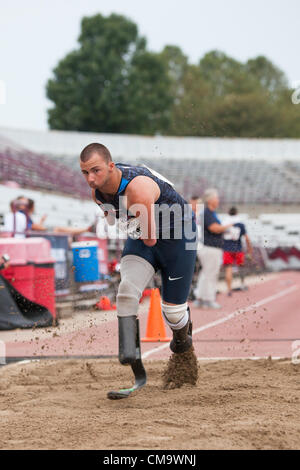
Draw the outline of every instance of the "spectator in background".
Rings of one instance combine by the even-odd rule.
[[[35,209],[35,203],[33,199],[28,198],[27,213],[27,229],[30,230],[45,231],[46,229],[45,225],[44,224],[45,219],[46,221],[47,215],[43,215],[38,223],[34,222],[31,217],[34,213]]]
[[[223,249],[223,233],[233,224],[222,225],[216,213],[219,203],[219,197],[217,189],[206,189],[204,196],[204,201],[205,207],[203,216],[204,232],[204,243],[198,252],[198,256],[200,260],[202,268],[198,281],[195,294],[197,299],[193,304],[197,307],[217,309],[222,308],[216,301],[216,295],[218,278],[220,269],[222,263]]]
[[[48,228],[44,225],[47,215],[43,215],[38,223],[34,222],[31,217],[33,215],[35,208],[35,203],[33,199],[28,198],[27,209],[27,229],[33,231],[52,231],[55,233],[62,233],[67,234],[72,236],[79,235],[86,232],[91,232],[92,226],[82,228],[68,227],[62,227],[60,226],[52,228]]]
[[[242,248],[242,239],[244,236],[247,247],[247,255],[252,259],[252,246],[249,238],[246,232],[246,227],[240,220],[238,216],[238,212],[236,207],[232,207],[229,211],[229,218],[223,223],[232,223],[233,225],[224,234],[223,259],[223,263],[225,267],[225,275],[228,291],[228,295],[232,296],[233,263],[238,266],[242,284],[241,289],[245,291],[244,280],[244,272],[243,268],[245,255]]]
[[[11,212],[5,214],[4,219],[4,226],[3,231],[8,233],[12,236],[16,238],[25,238],[26,234],[27,226],[27,219],[26,212],[28,204],[28,199],[20,195],[16,200],[11,201],[10,206]]]
[[[198,222],[199,212],[199,206],[202,202],[202,201],[198,196],[194,195],[190,198],[189,203],[196,217],[197,222]]]
[[[80,235],[86,232],[93,232],[94,224],[87,227],[60,227],[48,228],[43,225],[48,215],[43,215],[38,223],[34,222],[31,217],[34,212],[34,208],[35,208],[33,199],[28,199],[27,224],[27,229],[30,230],[43,231],[47,230],[50,232],[59,233],[63,233],[67,235]]]
[[[4,225],[3,232],[5,232],[16,238],[25,238],[27,232],[34,231],[45,231],[64,234],[74,236],[87,232],[95,233],[95,223],[87,227],[80,228],[74,227],[63,227],[59,226],[54,228],[45,226],[44,222],[48,215],[43,215],[38,223],[35,223],[32,218],[35,208],[35,204],[34,200],[23,196],[20,196],[10,203],[11,212],[4,215]]]

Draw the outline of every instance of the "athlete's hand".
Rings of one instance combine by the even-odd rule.
[[[157,242],[157,239],[143,239],[143,241],[145,245],[150,247],[154,246]]]

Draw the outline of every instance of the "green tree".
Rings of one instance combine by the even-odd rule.
[[[278,131],[276,137],[296,138],[300,138],[300,104],[293,103],[292,99],[293,91],[295,90],[289,89],[284,89],[280,94],[277,99],[276,104],[276,111],[280,122]]]
[[[223,52],[214,50],[204,55],[204,57],[199,61],[199,66],[203,79],[211,84],[213,95],[216,97],[224,96],[229,93],[229,94],[233,93],[237,94],[253,92],[257,86],[257,81],[255,78],[248,74],[244,64],[228,56]]]
[[[201,111],[198,105],[198,118],[204,115],[206,116],[204,129],[207,135],[219,136],[254,137],[274,137],[295,134],[298,127],[296,115],[298,110],[291,108],[291,100],[286,98],[291,93],[288,89],[287,81],[284,73],[265,57],[261,56],[249,60],[245,65],[219,51],[211,51],[200,60],[199,67],[201,76],[210,87],[210,92],[206,99],[201,102]],[[203,135],[200,129],[197,135]]]
[[[279,128],[279,119],[274,105],[266,100],[266,95],[258,92],[246,94],[228,94],[215,105],[212,125],[215,135],[219,136],[236,137],[274,137],[278,134]]]
[[[47,96],[54,104],[48,111],[49,128],[85,131],[148,134],[160,133],[173,135],[259,137],[300,137],[300,105],[293,104],[291,100],[292,91],[283,72],[266,57],[259,56],[243,63],[217,50],[206,53],[197,65],[190,64],[187,57],[177,45],[167,45],[159,54],[147,51],[145,38],[140,36],[136,24],[123,16],[113,14],[107,17],[99,15],[83,18],[79,38],[79,47],[65,56],[54,69],[52,78],[47,82]]]
[[[169,127],[170,114],[170,110],[173,100],[170,90],[170,80],[168,77],[166,68],[164,64],[157,54],[144,51],[133,57],[127,78],[128,84],[126,91],[126,112],[125,121],[122,127],[123,132],[143,134],[148,134],[161,133]]]
[[[178,46],[168,45],[164,47],[164,48],[160,55],[160,56],[164,63],[167,68],[168,75],[172,83],[172,94],[174,101],[182,96],[184,90],[183,87],[183,80],[186,73],[188,69],[188,58],[181,50]]]
[[[168,117],[168,107],[172,101],[169,92],[170,82],[165,68],[159,55],[149,54],[146,50],[146,40],[139,36],[137,26],[130,20],[122,16],[113,14],[106,18],[99,14],[92,17],[83,18],[81,25],[81,32],[79,38],[79,49],[73,51],[61,60],[53,72],[54,77],[47,82],[47,96],[54,104],[53,108],[48,110],[48,122],[51,129],[58,129],[103,132],[138,132],[152,133],[162,131],[162,126],[166,124]]]
[[[266,91],[271,95],[275,96],[280,93],[284,90],[288,88],[287,80],[284,73],[276,66],[264,56],[259,56],[255,58],[248,60],[245,66],[245,71],[258,81],[262,89]]]
[[[211,105],[210,107],[212,91],[210,84],[203,79],[199,67],[190,64],[186,69],[181,81],[182,92],[174,104],[172,110],[170,126],[169,132],[174,135],[197,136],[208,135],[211,131]]]

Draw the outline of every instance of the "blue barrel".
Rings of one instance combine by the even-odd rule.
[[[72,243],[73,261],[76,282],[83,282],[96,281],[100,279],[99,272],[98,249],[98,241],[84,241]]]

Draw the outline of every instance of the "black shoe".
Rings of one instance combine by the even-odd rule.
[[[192,323],[191,319],[190,310],[188,306],[188,311],[189,317],[188,321],[185,326],[178,330],[172,330],[173,334],[173,338],[170,343],[170,348],[173,353],[179,353],[177,354],[183,353],[187,351],[191,348],[192,344]]]

